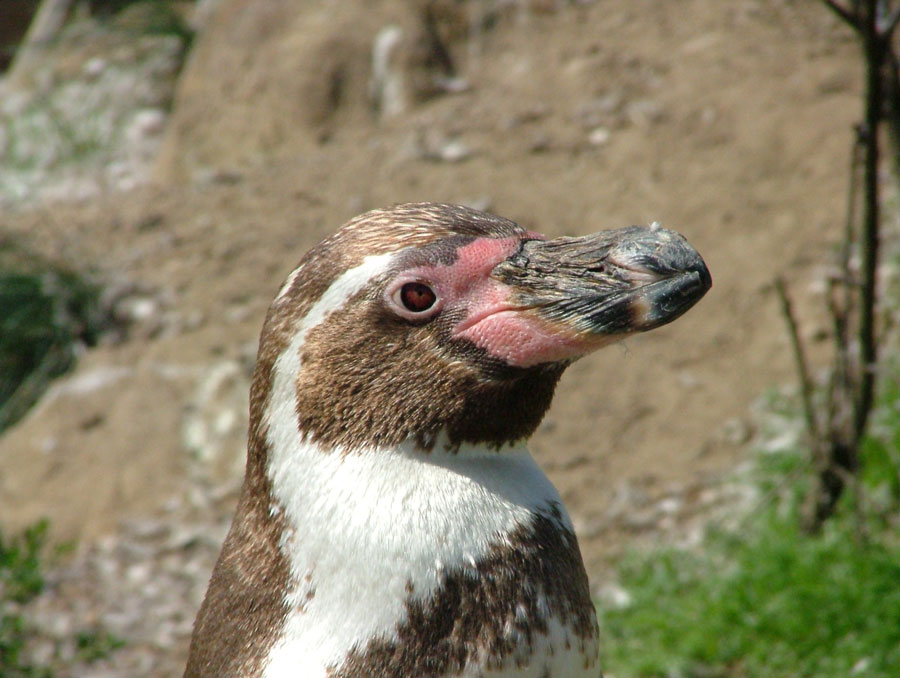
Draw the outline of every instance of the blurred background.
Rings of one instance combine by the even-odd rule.
[[[306,249],[362,211],[405,201],[444,201],[484,208],[554,237],[657,221],[684,234],[706,259],[715,284],[703,302],[673,325],[610,347],[570,368],[531,447],[572,514],[597,600],[607,676],[900,676],[900,552],[896,537],[900,384],[890,332],[898,312],[895,146],[884,144],[880,169],[882,240],[878,316],[881,357],[875,409],[862,448],[864,474],[853,466],[833,515],[811,529],[801,515],[818,467],[804,420],[791,340],[774,281],[786,280],[817,403],[830,376],[835,344],[828,299],[847,224],[851,159],[864,109],[864,59],[856,32],[823,2],[811,0],[376,0],[197,0],[0,0],[0,373],[0,676],[176,676],[182,671],[192,623],[235,503],[243,471],[249,382],[264,310]],[[846,270],[860,266],[852,245]]]

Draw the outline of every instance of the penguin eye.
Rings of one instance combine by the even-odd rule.
[[[436,288],[430,283],[409,275],[403,275],[385,290],[385,300],[390,310],[395,314],[417,325],[430,321],[439,315],[444,305],[444,300],[440,297]]]
[[[419,282],[407,282],[399,289],[399,298],[404,308],[413,313],[421,313],[431,308],[435,303],[437,299],[435,292],[426,284]]]

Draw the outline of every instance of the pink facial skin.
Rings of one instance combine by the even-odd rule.
[[[434,308],[448,311],[458,308],[466,308],[466,315],[453,329],[453,337],[468,340],[510,365],[518,367],[529,367],[543,363],[574,359],[613,341],[612,337],[590,336],[578,332],[574,327],[545,320],[533,309],[517,305],[513,289],[490,276],[494,267],[516,251],[521,238],[500,239],[480,238],[460,248],[456,260],[452,265],[421,267],[407,272],[398,278],[389,289],[393,290],[412,279],[432,285],[439,299]],[[545,239],[541,234],[528,233],[530,239]]]

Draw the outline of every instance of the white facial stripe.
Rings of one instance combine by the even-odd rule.
[[[324,292],[300,323],[286,350],[277,358],[274,366],[272,389],[264,418],[267,425],[267,440],[269,447],[266,472],[273,484],[274,492],[278,504],[271,507],[272,512],[279,510],[279,505],[286,507],[290,523],[301,524],[304,513],[310,516],[309,509],[298,511],[291,501],[292,497],[304,497],[308,489],[305,483],[318,480],[303,472],[303,466],[312,465],[310,446],[301,437],[295,405],[295,380],[301,368],[300,352],[308,332],[325,320],[330,313],[339,309],[376,276],[388,269],[395,254],[368,256],[360,265],[345,272]],[[297,563],[297,554],[293,553],[291,544],[285,543],[282,548],[292,565],[292,573],[295,580],[298,572],[308,565],[306,560]],[[265,673],[268,677],[284,675],[284,666],[278,661],[269,661]],[[303,604],[304,591],[295,590],[286,593],[286,602],[293,606]],[[292,286],[302,268],[298,267],[290,275],[275,300],[282,298]],[[292,470],[294,463],[301,467]]]
[[[290,290],[303,267],[302,264],[292,271],[286,280],[279,292],[275,298],[275,302],[279,300]]]
[[[286,350],[276,359],[271,393],[264,420],[268,425],[268,440],[271,453],[267,463],[271,467],[285,462],[281,457],[300,447],[302,443],[296,411],[295,380],[301,369],[300,352],[308,332],[325,320],[330,313],[341,308],[346,301],[362,289],[375,277],[388,269],[395,255],[389,254],[366,257],[362,264],[345,272],[324,292],[300,323]],[[299,270],[291,274],[279,296],[283,295],[292,283]]]

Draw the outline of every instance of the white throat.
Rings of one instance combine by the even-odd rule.
[[[292,450],[271,450],[268,471],[274,494],[273,511],[283,511],[288,525],[280,545],[290,564],[292,588],[286,599],[291,609],[283,636],[272,651],[265,675],[324,675],[326,668],[340,663],[349,651],[378,636],[391,636],[398,623],[405,620],[405,601],[411,596],[428,600],[448,568],[469,567],[490,554],[491,548],[552,502],[561,507],[558,493],[523,446],[502,452],[470,447],[449,454],[438,447],[431,454],[415,450],[411,444],[395,449],[372,449],[343,454],[341,450],[323,451],[313,444],[305,443]],[[563,515],[563,524],[569,526],[568,516]]]

